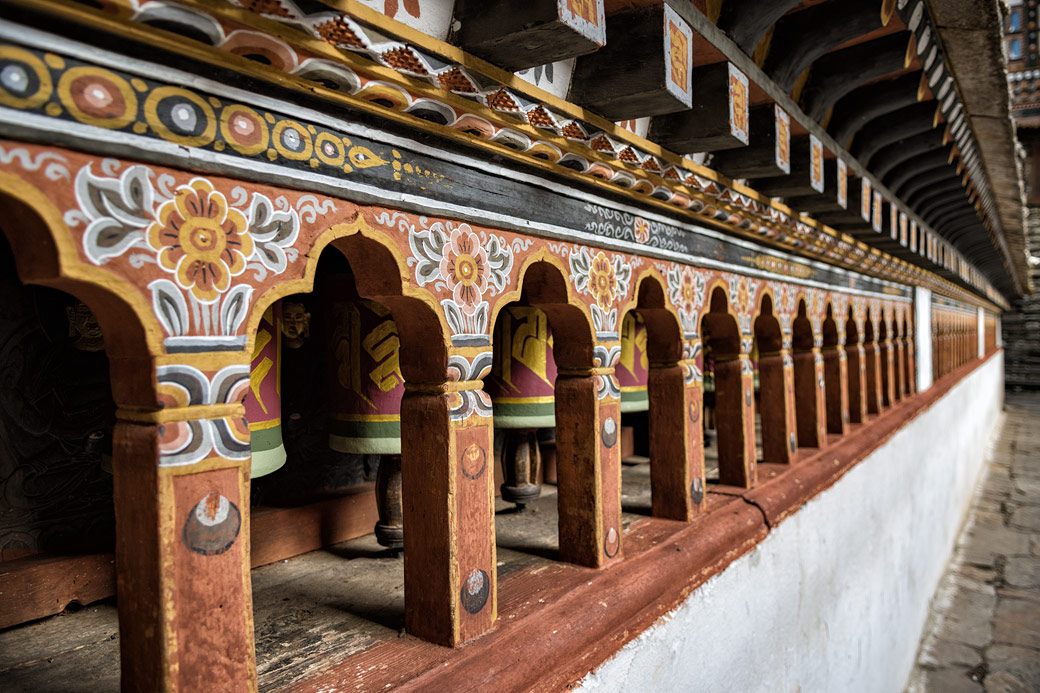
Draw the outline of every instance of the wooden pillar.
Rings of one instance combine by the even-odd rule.
[[[891,407],[895,400],[894,363],[892,343],[890,339],[886,337],[878,343],[880,374],[881,396],[881,402],[884,407]]]
[[[771,463],[790,463],[797,448],[797,440],[795,430],[795,402],[793,362],[789,352],[783,348],[780,352],[759,354],[760,407],[762,438],[763,461]]]
[[[894,386],[894,400],[899,401],[906,395],[905,364],[903,338],[892,339],[891,346],[893,356]]]
[[[795,395],[798,447],[819,447],[826,443],[826,406],[824,398],[824,382],[823,363],[819,348],[813,347],[808,350],[794,352],[794,387]]]
[[[441,645],[457,646],[489,630],[497,617],[497,577],[493,513],[494,483],[491,406],[483,391],[478,367],[471,369],[473,378],[426,383],[407,382],[401,406],[401,443],[406,632]]]
[[[876,342],[868,342],[864,348],[865,353],[867,414],[879,414],[881,407],[881,363],[879,350]]]
[[[868,412],[867,403],[866,356],[864,346],[858,343],[844,347],[847,359],[849,418],[851,423],[863,423]]]
[[[116,526],[116,558],[122,680],[123,691],[190,690],[256,690],[249,548],[249,497],[250,457],[249,430],[241,400],[248,382],[249,356],[221,354],[193,354],[180,363],[158,366],[159,408],[126,407],[118,410],[114,436],[113,465]]]
[[[914,340],[912,336],[908,335],[902,340],[905,378],[905,391],[908,396],[916,393],[917,387],[915,373],[916,375],[916,365],[914,345]]]
[[[702,404],[702,385],[693,360],[685,360],[671,364],[651,364],[648,385],[650,404],[649,413],[650,463],[653,516],[683,521],[688,521],[701,511],[705,488],[703,447]]]
[[[942,374],[942,339],[938,332],[938,328],[933,324],[932,329],[932,382],[938,381]]]
[[[719,480],[721,484],[750,488],[754,485],[757,476],[754,428],[754,396],[753,369],[748,354],[715,355],[716,425],[718,441],[719,469]]]
[[[844,346],[838,345],[823,347],[822,352],[824,367],[824,374],[826,405],[826,429],[828,433],[843,435],[845,431],[845,424],[849,421],[850,415],[848,365],[846,359]]]
[[[559,520],[559,547],[561,560],[590,567],[600,567],[621,558],[621,530],[620,398],[605,393],[609,388],[601,388],[601,377],[613,379],[613,367],[582,369],[559,369],[555,389],[556,415],[556,438]]]

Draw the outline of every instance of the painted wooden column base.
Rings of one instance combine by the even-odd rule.
[[[759,403],[761,419],[763,462],[785,464],[790,463],[797,448],[797,441],[795,428],[794,395],[794,377],[793,362],[788,352],[784,350],[776,353],[759,354],[759,372],[760,390]]]
[[[458,646],[490,629],[497,617],[497,578],[495,553],[492,424],[491,417],[465,406],[479,396],[480,381],[465,381],[413,387],[407,384],[401,407],[402,435],[402,489],[404,532],[405,622],[408,633],[441,645]]]
[[[850,417],[849,411],[848,372],[844,349],[840,346],[823,348],[822,353],[824,364],[824,372],[826,407],[826,428],[828,434],[844,435],[846,426]]]
[[[757,480],[757,466],[756,462],[753,370],[747,353],[728,357],[719,354],[715,359],[716,413],[716,426],[718,441],[719,469],[719,483],[727,485],[751,488]]]
[[[702,398],[702,384],[691,374],[692,362],[661,366],[652,365],[649,371],[648,389],[650,398],[649,432],[650,437],[652,513],[654,517],[688,521],[701,511],[705,487],[703,456],[703,434],[701,418]]]
[[[256,691],[256,683],[249,552],[249,458],[233,460],[214,455],[193,463],[184,463],[161,452],[183,442],[182,437],[237,417],[244,431],[249,431],[240,415],[214,420],[193,419],[148,423],[119,420],[115,428],[113,468],[117,534],[116,556],[122,678],[122,689],[132,691],[205,690]]]
[[[589,567],[601,567],[622,557],[620,431],[620,400],[609,395],[599,398],[601,376],[613,378],[613,368],[593,368],[580,371],[559,370],[555,386],[557,467],[559,520],[559,548],[561,560]]]

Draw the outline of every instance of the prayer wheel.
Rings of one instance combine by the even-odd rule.
[[[281,336],[282,306],[280,301],[267,309],[258,326],[250,369],[250,387],[244,402],[251,438],[251,478],[256,478],[272,473],[284,465],[286,457],[282,436],[280,376],[282,343]]]
[[[376,492],[379,521],[375,527],[376,538],[381,545],[396,549],[403,547],[403,517],[401,491],[401,445],[400,412],[404,386],[399,357],[400,342],[396,324],[388,310],[378,303],[365,300],[335,300],[344,292],[333,291],[330,309],[332,350],[331,369],[328,380],[330,389],[329,406],[330,413],[329,446],[336,452],[365,455],[381,455],[376,483]]]
[[[500,313],[495,326],[494,343],[494,360],[491,374],[485,385],[485,390],[492,399],[496,434],[501,439],[502,461],[504,480],[501,490],[503,499],[523,507],[539,496],[541,488],[538,479],[541,461],[537,435],[538,428],[555,428],[554,386],[557,372],[552,352],[552,337],[546,315],[540,309],[524,306],[509,306]]]
[[[634,312],[628,312],[622,321],[621,344],[621,353],[615,372],[621,391],[621,413],[649,411],[648,380],[647,330],[643,318]]]

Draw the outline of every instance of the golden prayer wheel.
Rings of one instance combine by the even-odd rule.
[[[556,366],[552,351],[552,337],[546,315],[540,309],[524,306],[509,306],[501,312],[495,325],[494,342],[494,360],[491,374],[485,384],[485,390],[492,400],[495,426],[500,431],[504,482],[501,488],[503,499],[523,507],[539,496],[541,488],[538,479],[541,460],[537,436],[537,429],[555,427],[554,385],[556,377]]]
[[[244,401],[251,437],[251,479],[272,473],[284,465],[286,457],[282,436],[280,376],[282,342],[281,338],[282,306],[280,301],[267,309],[258,326],[253,352],[250,371],[250,387]]]
[[[365,300],[332,300],[330,307],[332,349],[329,406],[329,447],[340,453],[381,456],[376,481],[376,494],[380,520],[374,528],[379,544],[392,548],[403,548],[403,515],[401,507],[401,467],[400,408],[405,386],[399,360],[400,342],[396,325],[389,311],[380,304]]]

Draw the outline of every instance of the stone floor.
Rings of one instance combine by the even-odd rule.
[[[958,693],[962,691],[1011,692],[1040,692],[1040,392],[1007,394],[1005,423],[951,562],[933,600],[932,612],[908,689],[910,693],[933,691],[940,693]]]

